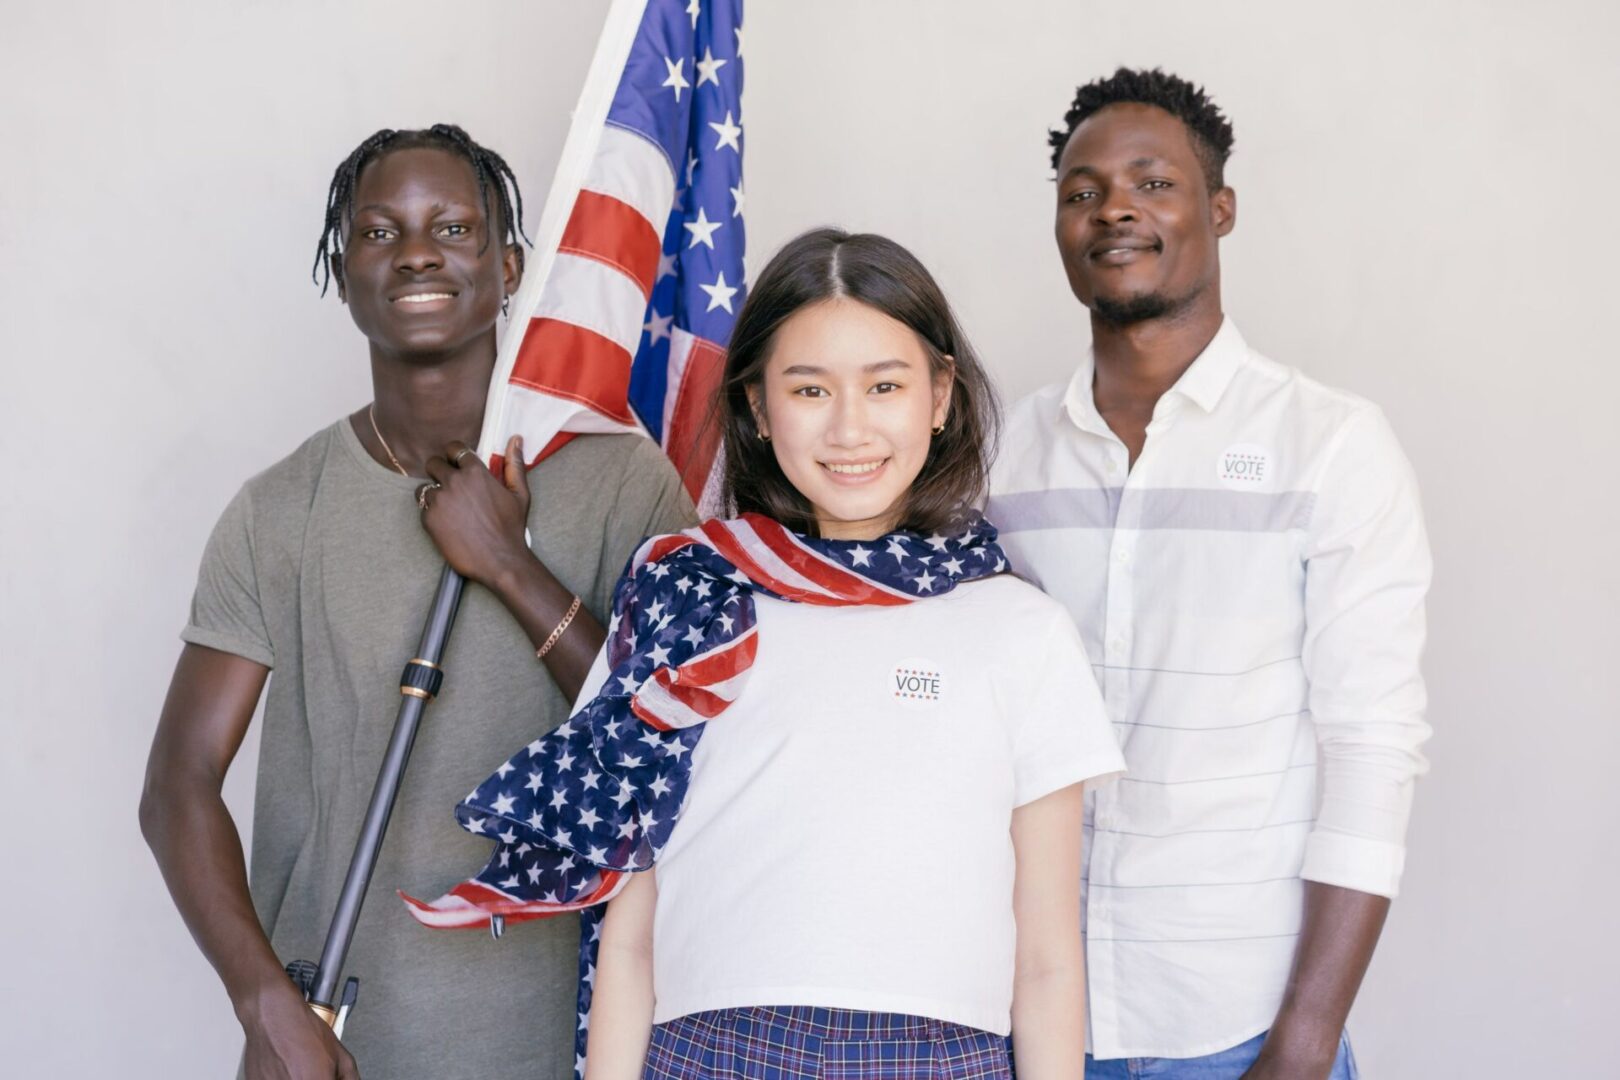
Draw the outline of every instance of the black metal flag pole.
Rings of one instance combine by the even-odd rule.
[[[403,698],[318,963],[300,959],[286,966],[289,974],[304,992],[311,1009],[341,1037],[344,1020],[358,997],[358,979],[349,977],[339,998],[337,986],[424,710],[443,685],[442,659],[466,581],[446,564],[416,654],[406,663],[399,687]],[[577,194],[583,186],[628,54],[640,23],[646,0],[612,0],[555,172],[537,231],[536,261],[528,270],[512,304],[514,327],[526,324],[543,291]],[[478,456],[485,461],[506,442],[505,393],[524,334],[508,333],[502,341],[486,406]],[[550,440],[525,431],[529,445],[539,448]]]
[[[348,978],[341,999],[337,999],[337,985],[424,711],[443,684],[442,659],[466,580],[446,564],[443,571],[415,657],[408,661],[401,676],[400,691],[402,700],[318,963],[295,961],[287,967],[290,976],[300,985],[310,1006],[341,1037],[343,1020],[358,998],[358,979]]]

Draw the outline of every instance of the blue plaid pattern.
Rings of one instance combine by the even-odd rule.
[[[753,1007],[699,1012],[654,1027],[642,1080],[1012,1080],[1005,1037],[955,1023],[910,1015],[817,1007]]]

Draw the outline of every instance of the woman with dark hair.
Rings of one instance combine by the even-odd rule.
[[[783,441],[771,443],[764,398],[768,360],[779,331],[798,313],[829,304],[820,314],[838,316],[833,327],[859,339],[869,325],[884,337],[899,337],[911,356],[885,359],[920,365],[904,388],[892,380],[870,379],[890,406],[901,400],[892,393],[909,388],[908,404],[929,403],[930,431],[915,430],[898,437],[908,450],[923,450],[924,458],[838,490],[861,492],[859,503],[894,519],[883,523],[930,534],[944,528],[983,497],[1000,414],[994,391],[938,285],[909,251],[882,236],[821,229],[803,234],[781,250],[758,281],[734,328],[718,411],[725,454],[723,500],[730,513],[761,513],[798,532],[820,534],[822,524],[811,502],[820,487],[816,470],[805,471]],[[787,394],[821,400],[826,392],[794,384]]]
[[[748,687],[695,747],[688,798],[653,871],[636,875],[608,909],[596,981],[589,1077],[751,1075],[771,1062],[786,1074],[864,1078],[1006,1076],[1005,1034],[1012,1026],[1023,1077],[1078,1076],[1083,1056],[1083,974],[1079,930],[1081,782],[1122,768],[1075,630],[1060,607],[1006,572],[991,529],[970,510],[982,498],[998,414],[992,388],[937,284],[912,254],[886,238],[821,229],[790,242],[763,271],[734,328],[719,408],[725,463],[722,497],[729,513],[777,522],[818,555],[920,602],[888,606],[795,604],[754,589],[759,644]]]
[[[1084,1066],[1084,981],[1080,934],[1082,784],[1124,767],[1076,630],[1063,608],[1008,572],[993,529],[972,508],[983,496],[996,409],[990,385],[936,283],[910,252],[882,237],[821,229],[792,240],[763,270],[735,324],[719,405],[728,518],[643,543],[618,586],[606,644],[584,684],[591,697],[562,728],[523,749],[468,798],[462,820],[503,843],[470,897],[509,920],[612,901],[600,925],[599,954],[587,972],[588,1078],[839,1077],[849,1080],[970,1080],[1009,1077],[1009,1030],[1024,1078],[1076,1077]]]

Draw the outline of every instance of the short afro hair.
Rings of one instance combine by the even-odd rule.
[[[1148,70],[1120,67],[1113,75],[1080,86],[1064,119],[1064,128],[1050,130],[1051,166],[1056,170],[1064,148],[1078,126],[1101,109],[1118,103],[1138,103],[1160,108],[1180,120],[1188,130],[1210,192],[1224,187],[1224,166],[1233,148],[1234,138],[1231,124],[1202,88],[1158,68]]]

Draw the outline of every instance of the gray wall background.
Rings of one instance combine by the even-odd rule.
[[[826,222],[884,231],[914,247],[947,286],[1009,399],[1067,374],[1088,333],[1053,253],[1045,129],[1059,120],[1075,84],[1121,64],[1160,65],[1206,83],[1236,122],[1240,224],[1224,246],[1228,308],[1260,350],[1384,405],[1421,475],[1438,564],[1430,653],[1434,773],[1420,784],[1406,882],[1351,1025],[1365,1075],[1377,1078],[1612,1074],[1617,948],[1617,609],[1615,285],[1619,16],[1606,2],[1365,2],[1354,5],[1036,2],[752,0],[747,27],[746,168],[753,264],[800,228]],[[333,297],[320,301],[307,278],[331,167],[371,129],[455,120],[513,161],[537,216],[604,8],[585,3],[106,3],[6,1],[0,53],[0,304],[6,329],[0,384],[0,649],[7,683],[0,709],[0,959],[6,966],[0,1047],[11,1075],[224,1076],[233,1068],[240,1037],[223,994],[174,913],[134,822],[141,772],[207,530],[240,482],[370,395],[363,342]],[[255,740],[229,781],[229,800],[247,827]]]

